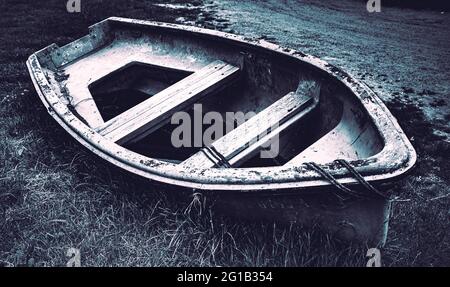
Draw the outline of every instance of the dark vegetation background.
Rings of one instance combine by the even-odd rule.
[[[25,65],[26,58],[34,52],[54,42],[62,45],[86,34],[88,26],[111,15],[171,22],[180,22],[265,38],[325,57],[337,56],[329,61],[339,64],[373,87],[383,98],[411,139],[419,154],[419,162],[410,175],[399,183],[395,191],[403,200],[395,204],[387,245],[382,251],[383,264],[389,266],[450,266],[449,218],[450,214],[449,191],[450,176],[448,158],[450,151],[448,138],[450,115],[448,106],[449,88],[448,16],[433,12],[387,10],[386,14],[366,20],[363,4],[356,8],[344,1],[326,3],[315,1],[304,1],[293,9],[287,9],[296,1],[282,1],[284,8],[276,1],[156,1],[82,0],[82,14],[70,14],[66,12],[64,0],[33,1],[23,0],[1,0],[0,8],[0,266],[64,266],[68,259],[64,256],[69,247],[81,248],[82,265],[109,266],[217,266],[365,266],[365,254],[369,246],[340,242],[317,230],[303,229],[298,226],[283,227],[273,223],[241,222],[215,216],[207,210],[189,209],[190,196],[178,196],[179,189],[146,181],[124,172],[98,159],[74,141],[50,117],[36,95]],[[350,17],[364,19],[382,30],[365,30],[373,39],[357,29],[363,27],[357,22],[342,25]],[[168,2],[185,6],[177,9],[153,5]],[[300,17],[292,14],[299,6],[308,11]],[[382,61],[375,60],[370,56],[377,53],[388,56]],[[405,30],[386,34],[394,26]],[[358,47],[365,47],[364,57],[358,55]],[[348,48],[350,39],[362,41]],[[234,16],[246,12],[251,11],[251,17]],[[336,22],[327,25],[332,14]],[[439,1],[422,1],[439,5]],[[375,42],[374,38],[383,40],[382,44]]]

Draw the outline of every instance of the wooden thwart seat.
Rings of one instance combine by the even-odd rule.
[[[268,107],[247,121],[217,140],[211,146],[199,151],[180,164],[187,168],[209,168],[217,166],[225,162],[225,166],[229,165],[235,167],[256,153],[263,145],[268,143],[272,138],[310,112],[317,106],[319,97],[320,87],[316,82],[310,81],[301,82],[296,92],[291,92]]]
[[[221,61],[215,61],[205,67],[146,100],[105,123],[96,129],[100,134],[112,141],[122,144],[132,140],[137,140],[147,135],[167,123],[175,112],[185,109],[207,94],[214,93],[230,84],[237,76],[239,68],[233,66]]]

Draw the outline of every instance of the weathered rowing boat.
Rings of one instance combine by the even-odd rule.
[[[373,91],[344,72],[314,57],[266,42],[200,28],[112,17],[92,26],[88,35],[62,47],[53,44],[30,56],[27,65],[37,91],[48,111],[64,129],[91,151],[125,170],[150,179],[199,190],[207,190],[218,196],[218,202],[230,212],[241,213],[245,218],[266,217],[309,224],[316,223],[346,238],[383,243],[386,237],[390,200],[376,189],[402,175],[412,167],[416,159],[415,151],[394,118]],[[227,125],[229,112],[256,113],[246,121],[236,122],[236,116],[222,133],[215,125],[216,136],[207,141],[207,128],[223,119]],[[180,127],[171,123],[185,123],[191,117],[195,118],[187,127],[193,127],[193,140],[188,138],[190,131],[180,131]],[[196,123],[200,123],[200,130],[196,129]]]

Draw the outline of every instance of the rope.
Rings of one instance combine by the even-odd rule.
[[[367,181],[364,178],[354,167],[350,165],[348,161],[341,159],[337,159],[339,160],[334,161],[342,165],[357,179],[360,184],[364,186],[367,190],[380,196],[387,199],[388,197],[387,195],[379,191],[372,185]]]
[[[218,162],[216,162],[214,156],[209,154],[210,153],[206,152],[206,150],[202,148],[202,149],[199,150],[214,164],[214,167],[217,167],[218,166]]]
[[[386,199],[390,199],[387,195],[379,191],[373,186],[368,182],[367,182],[361,174],[345,160],[339,159],[335,161],[347,169],[361,185],[365,187],[370,193],[363,193],[352,190],[337,181],[337,179],[329,172],[320,167],[317,163],[311,162],[305,163],[308,167],[312,169],[318,173],[341,191],[352,196],[360,198],[363,197],[368,197],[374,194]]]
[[[319,165],[313,162],[308,162],[306,163],[305,163],[308,167],[312,169],[318,173],[341,191],[346,194],[348,194],[355,197],[361,197],[361,195],[360,194],[353,191],[337,181],[335,177],[330,173],[321,168]],[[336,194],[341,200],[345,199],[343,198]]]
[[[223,168],[223,167],[227,168],[231,168],[232,167],[228,160],[213,147],[212,146],[210,147],[205,147],[202,149],[201,150],[209,160],[213,163],[214,163],[214,167],[218,167]]]
[[[220,158],[225,166],[225,167],[230,168],[231,168],[231,164],[229,162],[226,158],[226,157],[222,155],[222,154],[218,152],[216,148],[213,146],[211,146],[210,149],[212,151]]]
[[[222,159],[209,147],[205,147],[205,148],[214,158],[217,162],[216,166],[222,168],[225,166],[226,168],[226,166]]]
[[[342,184],[329,172],[325,170],[316,163],[312,162],[306,162],[305,165],[312,169],[326,179],[340,191],[345,194],[358,198],[369,197],[372,193],[386,199],[390,199],[387,195],[381,192],[368,182],[364,178],[347,160],[339,159],[334,161],[347,169],[350,173],[365,189],[371,193],[363,193],[356,191],[350,189]],[[200,150],[207,156],[207,158],[214,163],[214,166],[229,168],[232,167],[228,160],[221,154],[212,146],[210,147],[206,147]],[[344,197],[337,194],[335,194],[339,199],[344,200]],[[207,150],[209,154],[206,152]],[[210,158],[213,157],[214,159]]]

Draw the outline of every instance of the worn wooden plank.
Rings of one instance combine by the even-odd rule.
[[[213,93],[225,87],[236,78],[239,68],[221,61],[214,61],[214,62],[155,95],[107,122],[96,130],[102,135],[115,142],[122,144],[131,140],[135,140],[153,131],[168,122],[173,113],[184,109],[198,100],[205,95]]]
[[[214,167],[220,158],[225,158],[229,165],[236,167],[246,159],[254,155],[260,149],[262,145],[266,144],[282,131],[303,117],[316,107],[318,102],[320,88],[316,82],[306,81],[300,84],[297,92],[291,92],[268,107],[215,142],[210,146],[200,151],[189,158],[181,164],[187,168],[207,168]]]

